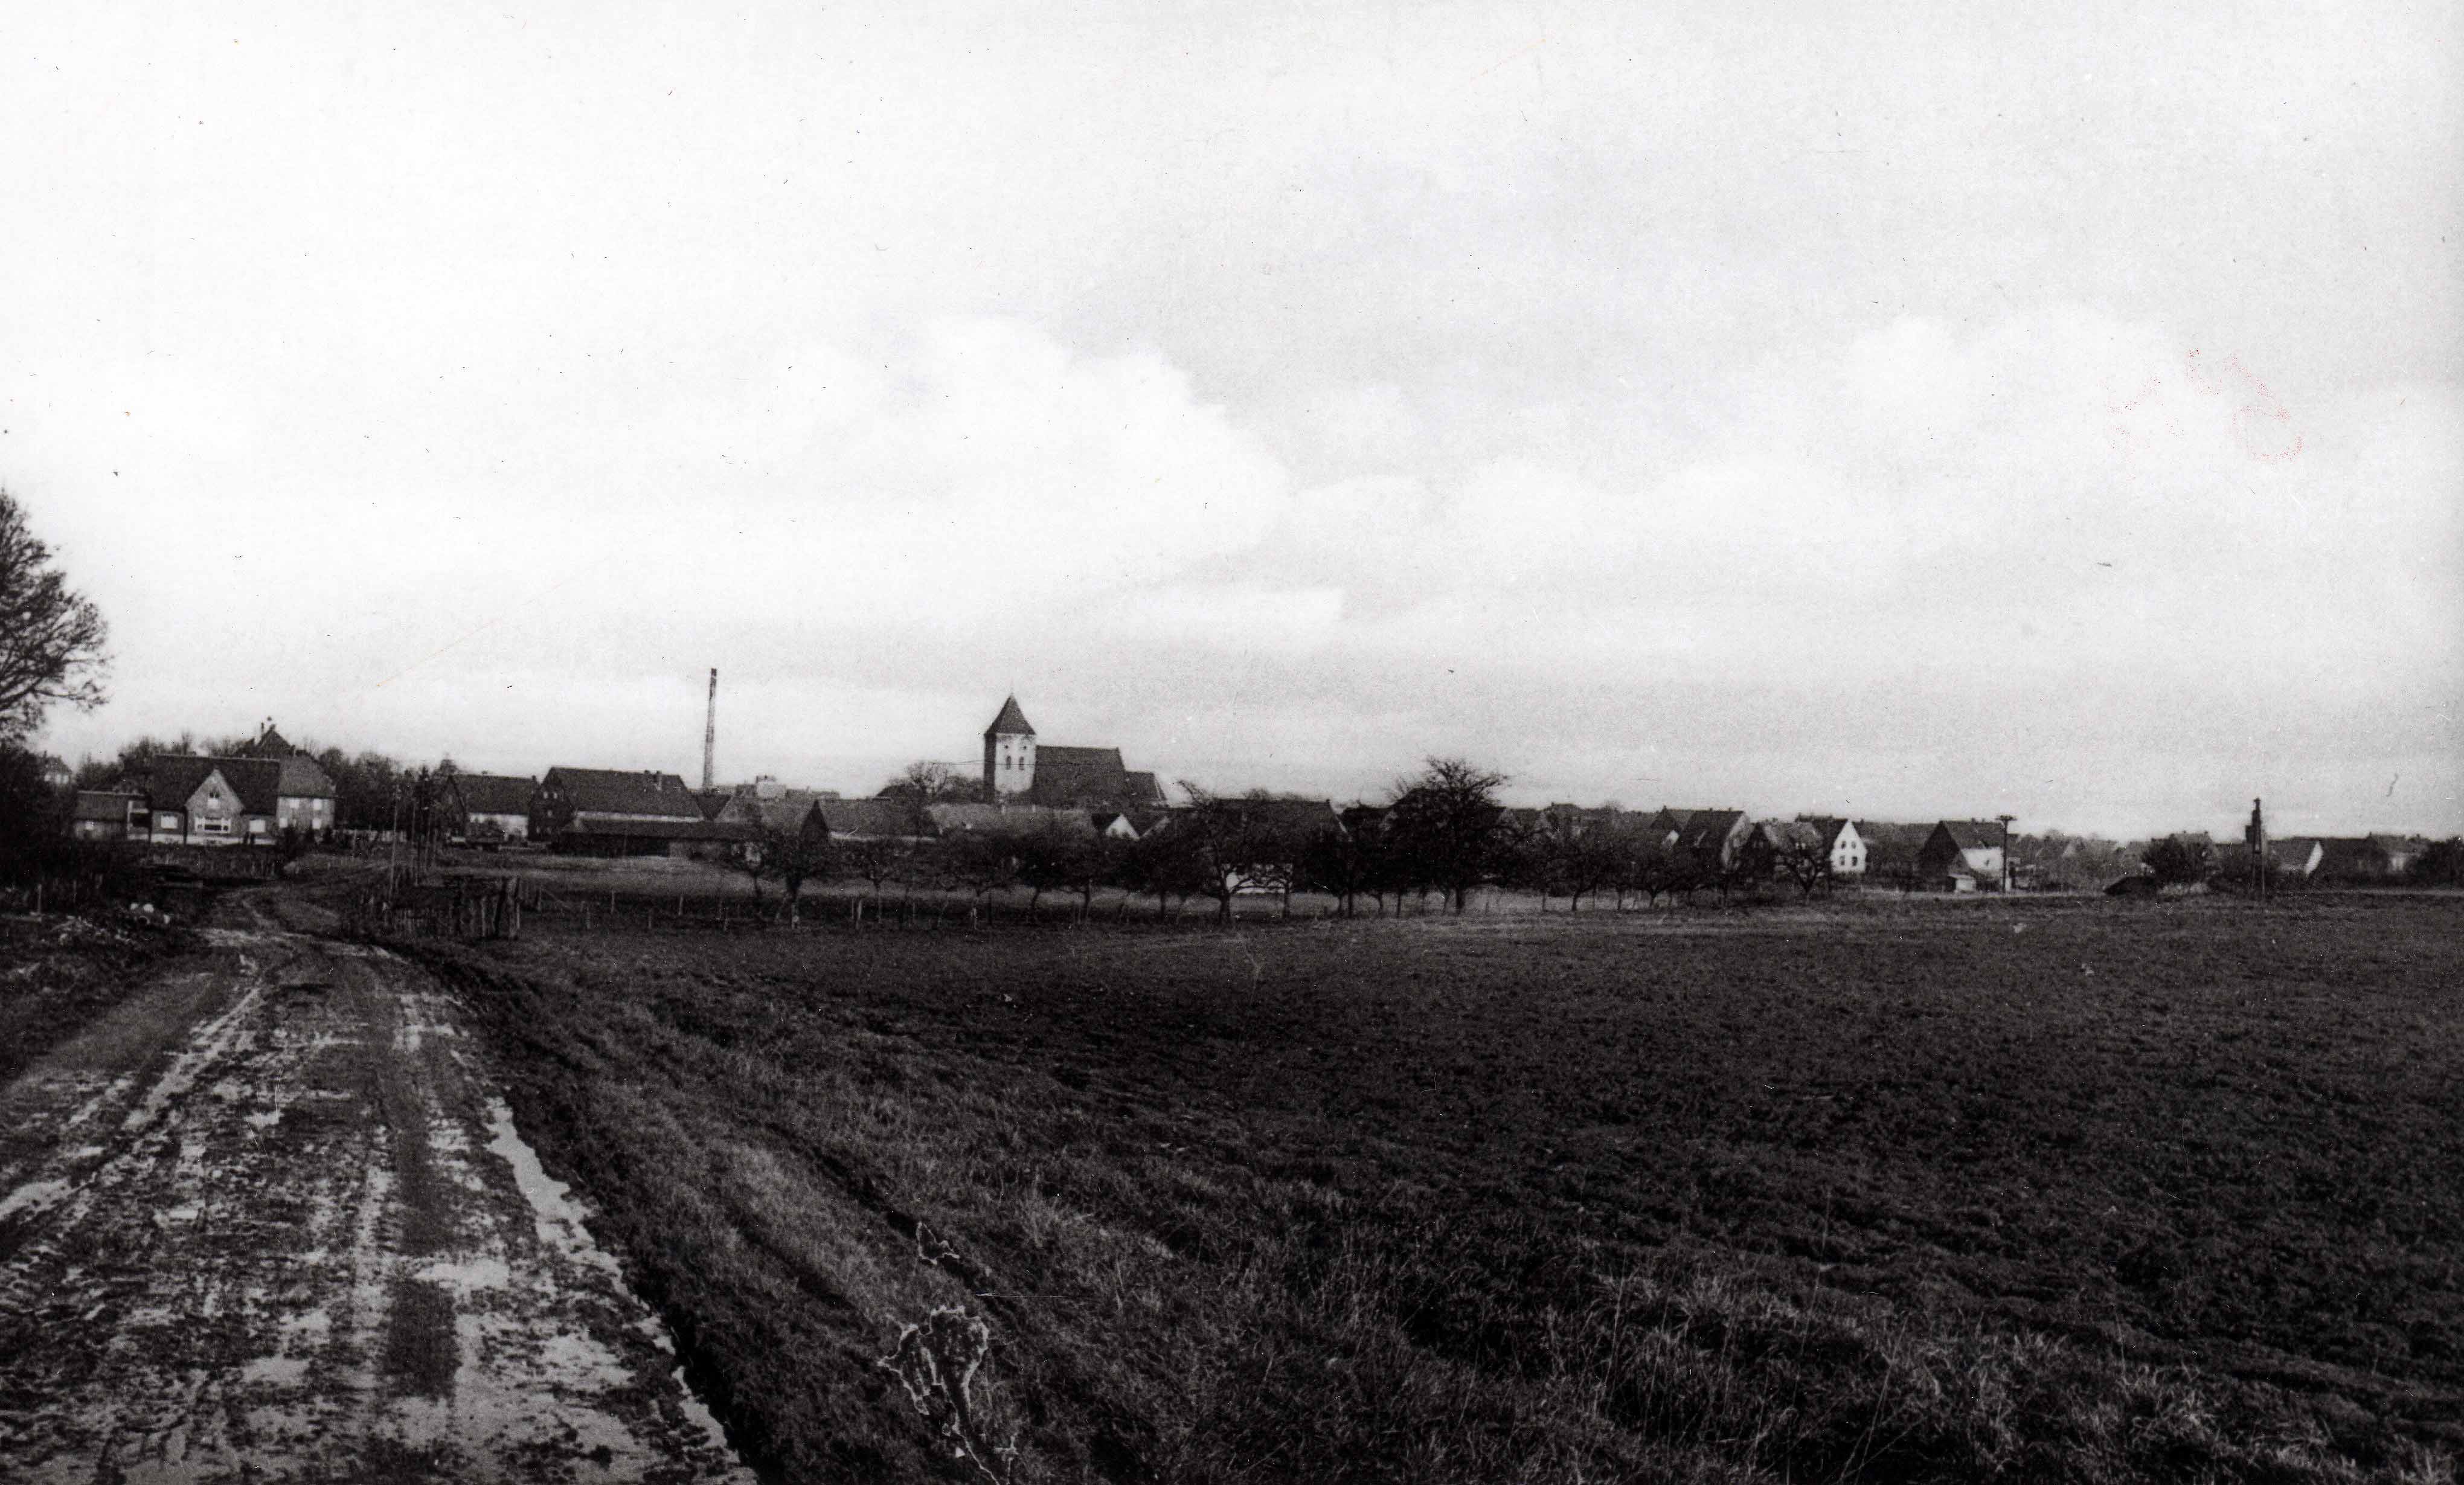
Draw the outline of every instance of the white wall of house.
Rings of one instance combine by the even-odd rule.
[[[277,799],[276,829],[297,831],[320,833],[333,829],[335,801],[332,797],[283,797]]]

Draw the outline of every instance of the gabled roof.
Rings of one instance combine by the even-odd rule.
[[[1003,734],[1035,735],[1035,731],[1024,715],[1014,695],[1007,697],[999,712],[984,733],[988,737]]]
[[[905,800],[876,799],[824,799],[817,806],[829,832],[832,836],[887,839],[910,838],[916,834],[913,813]]]
[[[495,815],[528,815],[535,783],[530,777],[473,774],[453,775],[453,786],[466,811],[472,814]]]
[[[295,753],[277,759],[280,773],[277,788],[282,797],[336,798],[338,794],[333,780],[314,758],[304,753]]]
[[[722,811],[738,797],[734,791],[722,789],[695,790],[693,796],[706,819],[717,819]]]
[[[1774,819],[1761,822],[1758,826],[1767,841],[1774,847],[1795,846],[1827,852],[1836,837],[1836,831],[1827,831],[1814,821]]]
[[[1150,771],[1127,771],[1124,775],[1124,803],[1135,806],[1159,806],[1164,802],[1165,797],[1155,773]]]
[[[77,821],[98,820],[118,823],[126,821],[130,805],[143,805],[145,797],[138,794],[103,791],[79,791],[76,797],[72,818]]]
[[[1680,844],[1687,849],[1698,850],[1721,846],[1745,819],[1743,811],[1734,810],[1700,810],[1691,813],[1680,836]]]
[[[1818,834],[1820,846],[1826,850],[1835,848],[1843,831],[1851,829],[1851,822],[1844,819],[1819,817],[1799,822],[1812,826]]]
[[[790,798],[747,800],[750,811],[749,820],[766,830],[782,834],[794,834],[802,830],[818,806],[815,800]]]
[[[732,820],[709,820],[696,816],[655,820],[592,819],[576,820],[563,834],[591,838],[702,841],[747,841],[759,839],[759,831],[748,822]]]
[[[1869,845],[1914,848],[1922,845],[1932,834],[1934,827],[1930,825],[1914,825],[1870,820],[1855,820],[1855,825],[1859,835]]]
[[[301,751],[282,736],[270,722],[265,731],[257,739],[241,750],[241,755],[253,758],[279,759],[300,754]]]
[[[1023,832],[1050,826],[1092,831],[1092,816],[1089,810],[1030,805],[981,803],[944,803],[928,806],[928,815],[941,833],[1007,831]]]
[[[1954,844],[1963,850],[1975,849],[1998,849],[2004,844],[2005,836],[2001,823],[1993,820],[1947,820],[1939,821],[1937,828],[1947,833]]]
[[[656,817],[691,820],[704,819],[699,802],[676,775],[652,772],[618,771],[551,767],[541,783],[561,789],[568,805],[576,812]]]
[[[1118,748],[1093,748],[1048,745],[1036,749],[1034,778],[1024,797],[1033,803],[1056,807],[1077,807],[1144,802],[1133,800],[1129,775]]]
[[[2273,838],[2268,842],[2270,856],[2278,867],[2308,871],[2315,857],[2323,855],[2321,843],[2315,837]]]
[[[219,772],[246,813],[270,817],[276,815],[282,766],[275,760],[158,755],[148,760],[145,791],[156,809],[181,809],[212,774]]]
[[[1700,812],[1693,810],[1681,810],[1664,806],[1650,818],[1645,828],[1651,832],[1662,835],[1682,835],[1693,815]]]

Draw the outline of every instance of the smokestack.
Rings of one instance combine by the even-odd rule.
[[[715,667],[710,670],[701,782],[701,789],[706,792],[715,788],[715,696],[718,672]]]

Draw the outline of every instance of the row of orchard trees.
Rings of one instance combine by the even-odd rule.
[[[1379,914],[1435,901],[1460,914],[1475,890],[1493,885],[1567,898],[1573,911],[1587,899],[1678,899],[1705,888],[1727,894],[1779,879],[1813,893],[1831,879],[1827,848],[1807,837],[1756,835],[1726,859],[1697,859],[1644,831],[1641,816],[1595,812],[1588,829],[1559,819],[1529,825],[1496,799],[1506,776],[1463,760],[1433,757],[1419,774],[1396,784],[1391,803],[1335,811],[1331,805],[1262,794],[1221,795],[1183,781],[1187,801],[1133,841],[1097,834],[1081,823],[1042,817],[1017,827],[957,831],[935,839],[772,840],[742,863],[757,881],[790,870],[797,884],[833,878],[866,882],[877,898],[889,885],[963,892],[979,900],[996,891],[1025,890],[1032,914],[1047,894],[1073,901],[1084,916],[1103,890],[1154,899],[1161,915],[1186,909],[1192,900],[1212,902],[1219,920],[1229,920],[1237,898],[1254,893],[1278,896],[1287,913],[1294,893],[1326,894],[1349,916],[1372,902]]]

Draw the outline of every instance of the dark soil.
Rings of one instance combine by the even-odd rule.
[[[59,1045],[125,998],[149,966],[195,944],[192,936],[121,913],[95,919],[59,915],[0,919],[0,1084],[5,1084],[54,1047]]]
[[[873,1363],[931,1306],[958,1303],[993,1326],[983,1425],[1022,1478],[1113,1478],[2434,1479],[2464,1427],[2464,904],[2429,900],[2143,904],[2087,900],[1346,925],[1215,932],[1074,930],[721,938],[555,933],[454,961],[516,1068],[516,1109],[551,1164],[582,1182],[745,1445],[783,1476],[961,1474]]]

